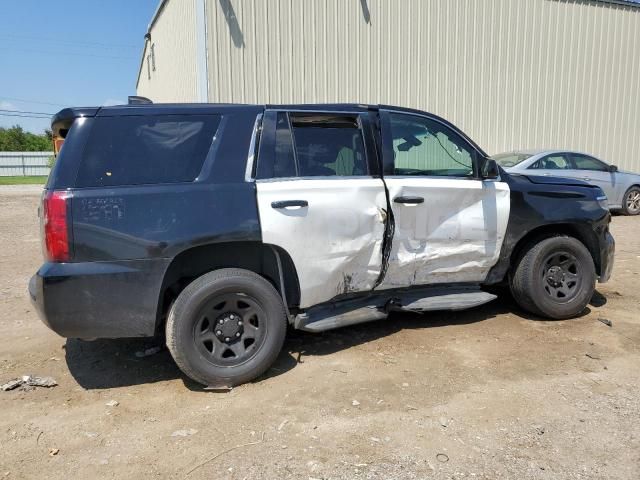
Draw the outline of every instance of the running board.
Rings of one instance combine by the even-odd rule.
[[[439,310],[462,310],[482,305],[496,299],[495,295],[483,291],[476,287],[449,288],[445,287],[434,287],[418,291],[388,292],[376,292],[363,298],[330,303],[310,308],[306,312],[296,315],[293,321],[294,328],[305,331],[318,332],[387,318],[389,312],[421,312]]]

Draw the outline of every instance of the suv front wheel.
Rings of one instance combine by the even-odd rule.
[[[170,309],[166,326],[167,345],[176,363],[185,374],[199,383],[213,387],[231,387],[254,379],[266,371],[278,356],[283,344],[287,326],[285,309],[281,297],[272,285],[262,277],[250,271],[239,269],[221,269],[206,274],[193,281],[182,291]]]
[[[566,236],[557,236],[544,239],[532,245],[519,259],[511,275],[510,284],[512,295],[522,308],[536,315],[554,319],[564,319],[576,316],[584,310],[594,293],[596,276],[593,259],[585,246],[577,239]]]

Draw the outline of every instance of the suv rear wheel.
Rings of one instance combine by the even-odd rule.
[[[521,256],[516,265],[510,280],[511,292],[518,304],[524,309],[534,314],[554,319],[564,319],[576,316],[584,310],[591,298],[595,289],[596,274],[593,260],[587,248],[577,239],[565,236],[559,236],[544,239],[533,245]]]
[[[275,360],[283,345],[287,326],[285,309],[280,296],[273,286],[262,277],[250,271],[239,269],[221,269],[206,274],[196,279],[182,291],[172,306],[167,319],[166,330],[167,345],[177,365],[187,376],[204,385],[215,387],[231,387],[254,379],[266,371]]]

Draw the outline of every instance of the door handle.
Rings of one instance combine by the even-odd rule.
[[[280,201],[275,201],[271,203],[272,208],[277,209],[281,209],[291,207],[308,207],[308,201],[304,200],[284,200]]]
[[[589,177],[583,177],[582,179],[586,181],[588,181],[592,179]]]
[[[414,204],[414,205],[423,203],[424,202],[424,198],[423,197],[413,196],[399,196],[394,198],[394,203],[407,204]]]

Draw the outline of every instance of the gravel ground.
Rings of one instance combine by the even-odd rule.
[[[41,262],[36,213],[39,188],[0,188],[0,383],[25,375],[52,376],[60,384],[56,387],[0,392],[0,478],[83,478],[360,479],[466,478],[489,479],[640,479],[640,395],[638,384],[640,325],[640,218],[614,217],[612,230],[617,240],[617,258],[612,281],[601,286],[584,316],[569,321],[542,321],[527,317],[507,295],[483,307],[466,312],[394,316],[388,320],[317,335],[293,332],[274,367],[260,380],[225,393],[205,391],[181,375],[166,350],[140,359],[135,353],[155,345],[152,339],[85,342],[60,338],[41,324],[28,300],[26,284]],[[611,328],[598,319],[611,319]]]

